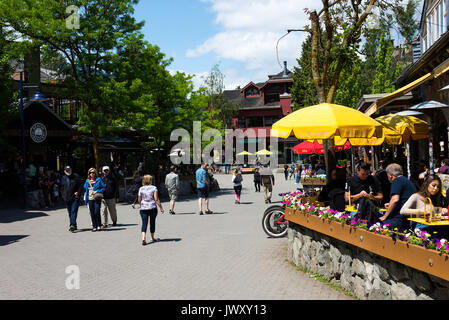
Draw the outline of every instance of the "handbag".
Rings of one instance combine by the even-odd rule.
[[[102,200],[103,198],[103,193],[95,193],[93,196],[94,200]],[[89,182],[90,185],[93,190],[92,184]]]

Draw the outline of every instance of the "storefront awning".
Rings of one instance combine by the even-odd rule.
[[[399,89],[379,99],[368,108],[365,112],[366,115],[370,116],[381,108],[386,105],[407,93],[418,87],[422,84],[430,80],[437,78],[448,71],[449,71],[449,59],[448,59],[442,63],[431,72],[427,74]]]

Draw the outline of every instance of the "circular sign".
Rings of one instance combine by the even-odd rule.
[[[45,140],[47,136],[47,130],[44,124],[40,123],[35,123],[30,129],[30,135],[32,140],[37,143],[41,143],[41,142],[45,141]]]

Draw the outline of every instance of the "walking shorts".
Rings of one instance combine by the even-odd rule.
[[[199,188],[197,189],[198,193],[198,197],[201,198],[207,198],[205,199],[209,198],[209,195],[207,186],[203,188]]]

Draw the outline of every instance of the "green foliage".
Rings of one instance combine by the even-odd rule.
[[[8,144],[7,139],[6,125],[18,114],[18,106],[13,104],[13,101],[18,101],[18,93],[13,91],[13,81],[11,77],[13,71],[11,63],[14,57],[13,50],[14,43],[8,42],[9,35],[1,21],[0,22],[0,153],[1,157],[14,156],[12,150],[16,150]]]
[[[111,58],[119,44],[142,27],[144,23],[137,23],[133,17],[134,7],[138,0],[62,0],[58,1],[50,0],[2,0],[0,4],[0,15],[8,25],[18,32],[23,39],[25,44],[39,45],[45,48],[44,55],[51,52],[50,56],[56,57],[56,51],[67,60],[69,68],[63,71],[68,72],[65,83],[67,96],[83,101],[88,108],[79,121],[80,131],[89,132],[94,136],[94,152],[98,168],[98,147],[95,143],[99,137],[112,131],[112,123],[120,114],[120,104],[112,104],[108,102],[119,100],[110,96],[116,93],[109,90],[113,86],[111,78]],[[80,20],[80,29],[68,28],[66,22],[68,15],[65,8],[73,4],[79,8]],[[60,58],[57,62],[62,63]]]
[[[359,57],[355,56],[352,60],[349,66],[342,71],[341,76],[341,81],[335,95],[335,103],[348,107],[355,108],[359,102],[363,94],[362,79],[362,69],[363,63]]]
[[[232,118],[242,106],[232,102],[224,96],[224,75],[220,70],[218,64],[215,64],[208,75],[204,80],[204,87],[201,89],[208,98],[208,110],[211,123],[216,120],[214,127],[221,130],[224,135],[224,129],[228,129],[232,127]]]
[[[393,47],[392,42],[390,36],[387,36],[383,33],[380,38],[379,49],[376,56],[376,73],[373,82],[372,94],[389,93],[395,90],[394,82],[398,77],[401,71],[401,67],[399,63],[394,63],[393,58]]]
[[[294,111],[299,109],[303,107],[314,105],[318,103],[316,89],[313,83],[312,69],[311,62],[311,36],[309,35],[303,43],[302,46],[301,56],[297,60],[299,67],[294,67],[293,78],[293,84],[291,90],[292,102]]]
[[[415,12],[416,12],[421,1],[417,0],[409,0],[405,6],[399,6],[395,8],[394,13],[395,20],[400,33],[405,40],[406,44],[411,44],[414,36],[419,27],[419,21],[415,17]]]

